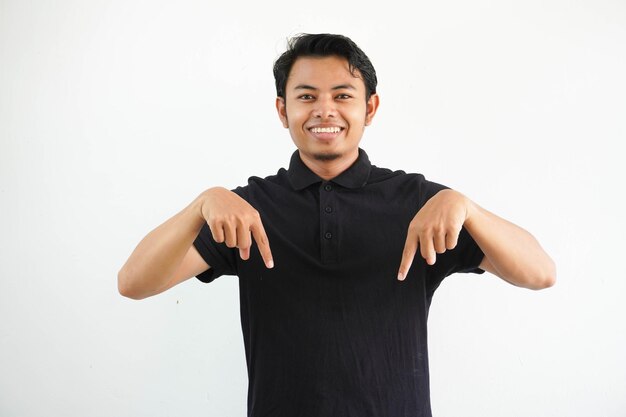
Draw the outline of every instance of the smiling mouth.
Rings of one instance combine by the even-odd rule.
[[[341,127],[313,127],[308,129],[310,132],[316,134],[329,134],[327,133],[334,134],[339,133],[345,129]]]

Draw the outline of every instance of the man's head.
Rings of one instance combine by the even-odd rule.
[[[374,68],[365,54],[349,39],[343,36],[323,34],[319,35],[302,35],[290,41],[288,50],[276,61],[274,68],[277,91],[276,107],[283,126],[288,128],[304,162],[320,176],[329,178],[347,168],[358,158],[358,147],[365,127],[371,123],[379,102],[376,92],[376,77]]]
[[[376,72],[371,62],[364,52],[349,38],[341,35],[327,34],[302,34],[289,39],[288,48],[276,61],[273,69],[277,93],[278,97],[286,98],[286,86],[290,71],[296,60],[301,57],[324,57],[335,56],[343,58],[347,61],[349,69],[352,74],[361,78],[365,85],[367,100],[371,95],[376,93],[377,81]]]

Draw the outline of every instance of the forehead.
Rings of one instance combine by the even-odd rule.
[[[350,84],[360,90],[365,90],[365,86],[358,69],[354,69],[354,76],[350,71],[348,61],[344,58],[336,56],[328,56],[326,57],[300,57],[293,64],[288,77],[286,88],[289,90],[301,85],[309,85],[319,89],[330,88],[337,85],[346,84]]]

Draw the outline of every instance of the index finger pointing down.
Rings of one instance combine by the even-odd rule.
[[[258,224],[253,225],[250,229],[252,233],[254,239],[257,244],[259,251],[262,257],[267,268],[273,268],[274,264],[272,254],[270,248],[268,239],[262,223],[259,220]]]
[[[419,243],[416,236],[409,232],[406,240],[401,262],[398,274],[398,280],[404,280],[406,277],[413,261],[418,248]]]

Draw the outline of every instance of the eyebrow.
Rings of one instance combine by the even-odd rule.
[[[348,89],[352,90],[356,90],[356,87],[351,84],[343,84],[332,87],[332,90]],[[294,90],[319,90],[316,87],[304,84],[300,84],[296,86],[295,85]]]

